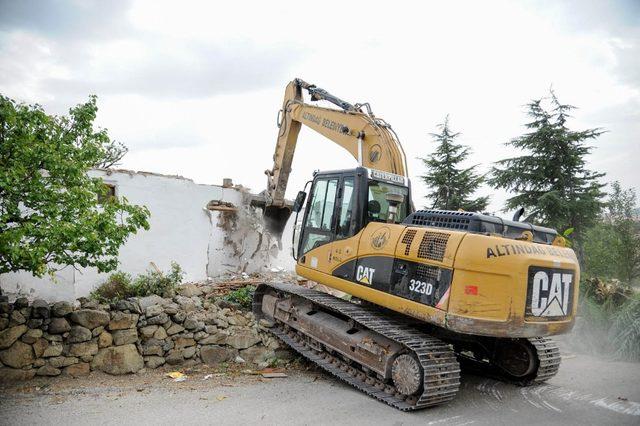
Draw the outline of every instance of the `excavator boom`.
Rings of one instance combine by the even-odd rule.
[[[314,85],[295,78],[286,88],[282,107],[279,112],[278,121],[279,132],[273,158],[274,162],[271,170],[267,170],[268,184],[264,202],[265,216],[271,229],[277,233],[281,232],[289,216],[291,209],[285,200],[285,196],[293,159],[300,130],[303,124],[324,136],[343,148],[357,160],[359,165],[403,176],[408,176],[405,155],[397,137],[388,123],[373,114],[368,104],[351,104]],[[303,97],[303,89],[308,91],[311,101],[326,101],[336,105],[339,109],[327,108],[305,103]]]

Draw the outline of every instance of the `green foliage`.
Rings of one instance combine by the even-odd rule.
[[[427,170],[426,174],[421,177],[425,183],[432,191],[426,197],[433,203],[433,207],[438,209],[451,210],[481,211],[485,209],[488,203],[488,197],[472,198],[473,194],[484,181],[484,177],[475,173],[476,166],[465,168],[460,167],[460,163],[466,160],[470,153],[470,148],[455,142],[460,133],[453,133],[449,127],[449,119],[447,115],[444,122],[438,126],[440,133],[430,135],[438,145],[435,152],[422,160]]]
[[[601,222],[590,228],[584,233],[583,242],[583,249],[584,273],[589,276],[597,276],[607,278],[611,278],[616,277],[617,266],[616,261],[616,236],[610,225]]]
[[[620,281],[616,279],[603,279],[599,277],[591,277],[583,280],[581,284],[581,294],[586,298],[594,301],[604,309],[606,314],[610,315],[614,313],[630,298],[633,292],[629,284]]]
[[[578,346],[582,350],[603,354],[612,355],[615,359],[636,361],[640,360],[640,294],[632,294],[628,296],[599,297],[592,294],[582,294],[578,310],[581,318],[582,329],[577,329],[572,334],[573,344]]]
[[[126,299],[130,297],[143,297],[151,295],[158,295],[164,297],[170,297],[175,294],[175,290],[182,282],[184,274],[181,268],[176,262],[171,262],[171,271],[167,274],[155,268],[142,275],[137,276],[133,282],[130,274],[120,271],[116,272],[110,275],[108,279],[91,293],[91,298],[102,303],[112,303],[118,300]]]
[[[267,368],[279,368],[286,367],[289,363],[288,361],[277,357],[274,357],[267,359]]]
[[[130,274],[121,271],[117,271],[109,276],[107,280],[93,291],[89,297],[102,303],[110,303],[130,297],[135,296],[131,286],[132,282]]]
[[[598,181],[604,174],[589,171],[586,166],[586,157],[592,149],[584,143],[596,138],[604,132],[599,129],[590,129],[582,131],[572,131],[565,125],[573,106],[560,103],[552,91],[549,99],[539,99],[528,103],[528,116],[533,120],[525,125],[530,131],[519,137],[514,139],[506,144],[525,152],[521,156],[502,160],[495,163],[489,183],[495,187],[504,189],[517,194],[507,200],[505,211],[524,207],[529,213],[527,220],[545,224],[556,229],[575,228],[574,238],[579,243],[581,232],[593,224],[596,220],[603,206],[603,185]],[[551,107],[546,107],[543,103],[548,100]]]
[[[640,295],[635,295],[619,309],[611,328],[611,341],[613,346],[616,350],[616,356],[621,359],[640,361]]]
[[[638,276],[640,267],[640,230],[638,224],[634,219],[636,208],[636,195],[632,189],[624,190],[618,182],[614,182],[606,208],[596,224],[584,233],[583,244],[584,262],[579,311],[584,330],[579,330],[574,334],[576,343],[584,349],[589,349],[597,352],[613,354],[617,359],[640,360],[640,295],[634,291],[631,285]]]
[[[239,289],[232,291],[223,297],[223,299],[231,303],[239,305],[245,309],[250,309],[252,304],[253,297],[256,287],[248,285]]]
[[[569,228],[565,230],[560,234],[564,242],[565,247],[573,247],[573,242],[570,237],[573,233],[575,229],[573,228]]]
[[[640,226],[634,219],[636,208],[636,195],[633,189],[623,190],[620,183],[616,181],[612,185],[613,191],[610,196],[606,217],[606,221],[608,221],[613,229],[615,240],[614,251],[616,252],[617,276],[620,279],[630,283],[640,275]]]
[[[578,310],[580,319],[575,330],[569,337],[573,344],[578,350],[612,356],[617,359],[624,360],[640,360],[640,294],[635,293],[629,285],[616,279],[603,279],[596,276],[582,280],[580,288],[581,292]]]
[[[67,116],[49,116],[39,105],[24,105],[0,95],[0,273],[23,270],[31,272],[37,276],[55,272],[57,268],[69,265],[75,267],[96,267],[100,273],[116,269],[119,247],[140,228],[149,229],[147,207],[133,205],[123,198],[112,198],[100,206],[97,202],[97,194],[104,193],[105,188],[101,179],[88,176],[90,168],[112,164],[127,150],[110,140],[106,130],[92,127],[97,114],[96,97],[92,96],[87,103],[72,108]]]
[[[176,262],[171,262],[171,272],[166,274],[157,269],[149,270],[146,274],[140,275],[136,278],[132,284],[132,293],[136,296],[142,297],[154,294],[166,297],[174,296],[176,287],[180,285],[184,277],[184,273],[181,268]]]
[[[122,159],[128,152],[128,148],[120,142],[116,141],[112,141],[104,147],[105,148],[102,159],[96,165],[96,167],[101,168],[109,168],[118,164]]]
[[[628,283],[633,283],[640,274],[640,226],[634,219],[636,204],[636,195],[632,189],[623,190],[618,182],[614,182],[605,212],[594,226],[586,231],[583,240],[584,264],[586,273],[591,276],[596,276],[608,278],[615,278]]]

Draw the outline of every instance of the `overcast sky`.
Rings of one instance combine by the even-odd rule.
[[[214,2],[162,1],[0,0],[0,92],[19,101],[42,104],[49,113],[61,114],[93,93],[99,95],[99,125],[108,128],[111,136],[130,148],[122,168],[184,175],[198,182],[220,184],[225,176],[258,192],[267,185],[263,172],[271,167],[276,135],[276,117],[287,82],[298,76],[352,102],[370,102],[375,113],[393,125],[407,153],[417,207],[424,206],[425,187],[417,179],[424,171],[419,159],[435,149],[428,135],[448,113],[453,130],[463,132],[459,140],[474,149],[468,164],[479,163],[484,171],[492,162],[514,153],[502,144],[524,132],[524,106],[530,99],[544,97],[552,85],[561,101],[578,107],[570,124],[574,129],[601,127],[608,131],[595,142],[590,168],[607,173],[606,181],[620,180],[625,187],[640,188],[640,0],[598,1],[506,1],[394,2],[298,1]],[[300,136],[288,193],[291,199],[316,169],[354,168],[355,162],[346,152],[305,128]],[[478,194],[492,194],[491,210],[501,209],[506,195],[481,187]]]

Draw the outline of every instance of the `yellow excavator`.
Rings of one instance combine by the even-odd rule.
[[[256,290],[252,309],[261,323],[288,345],[319,366],[363,392],[405,412],[445,403],[454,398],[459,389],[461,368],[525,386],[545,381],[557,373],[560,363],[559,349],[548,336],[569,332],[574,324],[578,296],[579,268],[575,253],[555,230],[519,221],[521,210],[511,221],[471,211],[414,210],[404,151],[390,125],[374,115],[368,104],[350,104],[311,84],[297,79],[288,84],[278,122],[279,128],[273,168],[269,170],[264,214],[275,232],[281,232],[291,212],[304,212],[293,250],[298,275],[351,296],[348,300],[297,285],[282,283],[261,284]],[[291,206],[284,198],[298,136],[303,124],[347,150],[359,162],[355,169],[314,172],[308,196],[301,190]],[[311,101],[328,101],[338,108],[325,108],[303,101],[303,89],[309,92]]]

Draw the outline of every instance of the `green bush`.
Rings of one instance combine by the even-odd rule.
[[[617,358],[637,361],[640,360],[640,295],[636,294],[624,304],[616,314],[615,319],[611,327],[611,339]]]
[[[253,297],[256,287],[249,285],[247,286],[233,291],[224,296],[223,299],[231,303],[239,305],[245,309],[250,309],[252,304]]]
[[[184,274],[181,268],[176,262],[171,262],[171,270],[167,275],[158,269],[150,270],[144,274],[138,276],[132,281],[131,275],[125,272],[119,271],[110,275],[106,282],[102,284],[91,293],[90,297],[102,303],[111,303],[119,300],[137,296],[143,297],[155,294],[164,297],[170,297],[174,295],[176,287],[181,284]]]
[[[181,283],[183,279],[184,273],[181,268],[176,262],[171,262],[171,272],[166,274],[157,269],[149,270],[146,274],[140,275],[136,278],[132,284],[133,293],[137,296],[142,297],[154,294],[164,297],[170,297],[175,294],[175,290]]]
[[[576,329],[570,337],[571,342],[577,349],[592,353],[612,356],[620,360],[640,360],[640,294],[634,293],[630,286],[615,279],[604,279],[595,277],[585,279],[581,283],[581,295],[578,310],[582,326]]]
[[[90,297],[102,303],[110,303],[121,299],[125,299],[134,295],[131,286],[131,277],[129,273],[118,271],[109,276],[106,282],[105,282],[98,287],[91,293]]]

